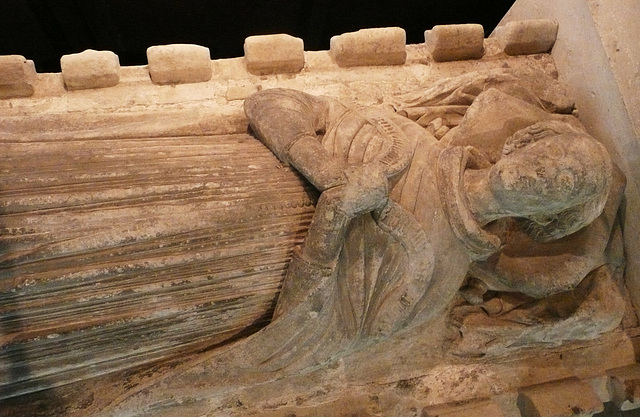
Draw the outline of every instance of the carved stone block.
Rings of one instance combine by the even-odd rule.
[[[635,364],[606,371],[609,377],[609,388],[612,400],[620,409],[625,410],[640,408],[640,364]]]
[[[34,63],[30,60],[26,60],[23,56],[15,55],[9,55],[5,56],[0,56],[0,99],[6,98],[23,97],[30,97],[34,92],[34,82],[36,74]]]
[[[482,25],[476,24],[462,24],[458,25],[436,25],[432,29],[425,32],[425,42],[428,50],[431,54],[436,62],[463,60],[472,59],[478,59],[482,57],[484,53],[484,31]]]
[[[590,385],[576,378],[569,378],[567,379],[528,387],[521,390],[518,399],[518,405],[523,416],[532,417],[567,417],[574,416],[589,417],[604,410],[603,404]]]
[[[546,19],[529,20],[509,22],[504,26],[496,28],[496,34],[505,53],[509,55],[519,55],[545,53],[552,49],[556,39],[558,28],[558,23],[552,20]]]
[[[285,34],[273,34],[275,35],[252,36],[245,39],[244,48],[246,66],[249,72],[256,75],[261,75],[281,73],[296,73],[302,70],[305,62],[304,53],[304,44],[302,39]]]
[[[110,51],[104,51],[86,50],[76,54],[64,55],[60,60],[63,79],[67,89],[72,90],[101,88],[114,86],[118,84],[120,67],[118,55]]]
[[[209,49],[203,46],[188,44],[172,44],[170,45],[153,46],[147,49],[147,54],[149,73],[153,82],[159,84],[175,84],[204,82],[209,80],[212,75],[211,63]]]
[[[385,28],[365,29],[332,37],[330,43],[330,53],[337,64],[342,67],[363,66],[398,65],[404,64],[406,57],[405,44],[406,46],[406,34],[404,29],[395,27]]]

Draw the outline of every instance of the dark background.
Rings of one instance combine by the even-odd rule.
[[[512,4],[514,0],[396,0],[190,0],[0,0],[0,55],[17,54],[35,61],[37,72],[60,72],[59,60],[62,55],[80,52],[86,49],[109,50],[118,54],[122,65],[146,65],[146,50],[149,46],[173,43],[191,43],[209,47],[212,59],[244,56],[243,43],[247,36],[259,34],[286,33],[302,38],[305,43],[305,50],[328,50],[331,36],[368,27],[400,26],[407,31],[407,43],[424,43],[424,31],[437,24],[470,23],[483,23],[486,34],[490,33]]]

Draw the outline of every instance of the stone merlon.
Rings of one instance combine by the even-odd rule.
[[[32,60],[26,60],[23,56],[15,55],[8,55],[6,56],[0,56],[0,98],[5,98],[28,97],[34,94],[34,83],[36,76],[35,66]]]
[[[159,84],[178,84],[204,82],[210,80],[212,76],[212,67],[209,49],[202,46],[190,44],[172,44],[170,45],[152,46],[147,49],[148,68],[150,76],[153,82]]]
[[[543,19],[510,22],[503,26],[497,27],[495,32],[501,46],[505,53],[509,55],[519,55],[545,53],[550,51],[556,40],[558,28],[558,23],[552,20]]]
[[[246,66],[248,71],[255,75],[262,75],[282,73],[296,73],[301,71],[305,63],[303,40],[286,34],[276,34],[272,35],[251,36],[245,39],[244,48]]]
[[[330,53],[337,64],[341,67],[364,66],[403,65],[406,59],[406,34],[404,29],[396,27],[384,28],[365,29],[355,32],[345,33],[341,35],[332,37],[330,43]]]
[[[65,85],[70,90],[91,89],[109,87],[117,85],[119,81],[119,75],[120,67],[118,55],[110,51],[105,51],[85,50],[84,52],[62,56],[60,61],[62,74]]]
[[[484,31],[482,25],[476,24],[461,24],[457,25],[436,25],[432,29],[425,32],[425,43],[435,62],[455,61],[459,60],[480,59],[484,53]]]

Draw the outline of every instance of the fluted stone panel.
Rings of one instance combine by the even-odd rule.
[[[157,360],[220,343],[258,329],[268,321],[293,248],[301,242],[313,212],[314,193],[299,176],[279,163],[259,141],[248,135],[110,138],[76,139],[83,135],[67,131],[42,139],[4,135],[0,169],[0,397],[11,396]]]

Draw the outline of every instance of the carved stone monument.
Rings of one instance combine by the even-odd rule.
[[[30,74],[31,63],[20,57],[1,57],[0,132],[5,151],[0,164],[0,295],[1,299],[0,404],[11,415],[110,416],[180,416],[445,415],[534,416],[594,415],[609,401],[622,410],[640,406],[640,374],[633,347],[638,337],[637,314],[628,291],[623,230],[626,175],[604,145],[584,125],[549,53],[558,32],[557,21],[547,19],[514,21],[487,40],[478,25],[438,26],[426,32],[424,45],[407,45],[401,28],[369,29],[333,38],[330,51],[304,52],[302,40],[283,35],[248,38],[244,58],[210,61],[207,49],[190,44],[150,47],[148,67],[120,67],[114,54],[92,51],[63,58],[62,74]],[[104,69],[108,74],[83,73],[82,67]]]

